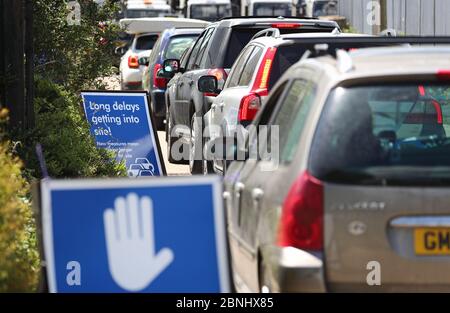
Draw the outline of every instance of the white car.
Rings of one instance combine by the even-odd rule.
[[[142,89],[142,75],[145,67],[139,64],[139,59],[145,57],[149,57],[152,49],[159,36],[159,33],[145,33],[143,34],[136,34],[127,52],[123,55],[121,59],[120,66],[121,89],[125,90],[136,89]]]
[[[193,19],[166,17],[153,17],[149,18],[127,18],[120,20],[120,26],[125,29],[128,34],[135,35],[128,50],[121,58],[120,67],[121,88],[124,90],[137,89],[142,89],[142,78],[145,66],[139,64],[139,59],[149,57],[152,49],[160,34],[166,29],[177,27],[206,27],[209,23],[206,21]]]

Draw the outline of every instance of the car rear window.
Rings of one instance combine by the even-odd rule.
[[[283,46],[278,47],[273,63],[270,76],[269,83],[269,90],[274,86],[284,72],[301,58],[304,53],[305,53],[306,49],[303,45],[299,44]]]
[[[137,50],[152,50],[155,43],[158,39],[158,35],[148,35],[146,36],[141,36],[136,39],[136,43],[135,48]]]
[[[340,87],[334,90],[327,101],[316,132],[310,156],[310,169],[313,175],[322,180],[343,183],[398,185],[409,185],[450,184],[450,107],[449,103],[450,85],[415,84],[405,85],[382,85],[345,88]]]
[[[169,43],[164,54],[164,59],[180,59],[182,54],[195,40],[198,36],[196,35],[182,35],[184,36],[179,36],[173,37],[171,38]]]
[[[256,27],[248,28],[240,27],[236,27],[232,29],[231,34],[226,51],[223,68],[231,68],[240,53],[243,49],[250,41],[255,34],[267,27]],[[331,32],[334,28],[321,28],[305,27],[303,32]],[[280,34],[297,33],[302,32],[301,29],[280,28]]]

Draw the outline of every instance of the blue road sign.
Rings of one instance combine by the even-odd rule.
[[[190,292],[230,292],[224,216],[221,198],[221,183],[217,177],[165,178],[146,180],[112,179],[96,180],[43,180],[42,186],[43,230],[49,287],[51,292]]]
[[[147,94],[144,92],[113,92],[87,91],[81,93],[86,116],[91,128],[91,132],[95,139],[98,148],[104,148],[114,152],[118,161],[125,161],[127,169],[128,175],[133,178],[146,176],[161,176],[165,174],[164,164],[161,157],[158,139],[152,121],[147,101]]]

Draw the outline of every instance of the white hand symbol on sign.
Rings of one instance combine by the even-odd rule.
[[[156,255],[155,247],[153,213],[153,207],[151,199],[147,197],[138,198],[137,194],[131,193],[125,198],[120,197],[115,200],[115,209],[107,209],[104,213],[104,220],[106,243],[109,267],[111,273],[113,278],[120,287],[129,291],[139,291],[145,288],[163,271],[170,265],[174,258],[172,250],[165,248],[161,249]]]

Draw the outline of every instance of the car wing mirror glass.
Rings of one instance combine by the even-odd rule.
[[[199,78],[197,86],[199,91],[204,93],[217,94],[221,92],[218,88],[218,81],[216,77],[212,75],[206,75]]]
[[[169,74],[173,75],[178,72],[179,72],[180,68],[180,64],[179,60],[175,59],[167,59],[163,61],[163,66],[162,70],[163,70],[165,74]]]

